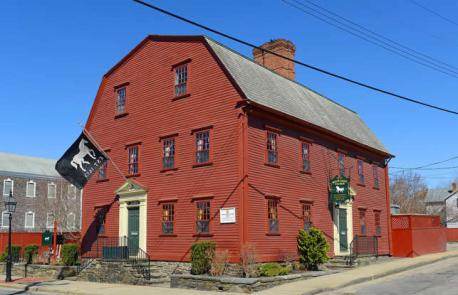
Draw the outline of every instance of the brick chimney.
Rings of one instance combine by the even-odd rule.
[[[294,80],[295,78],[295,66],[294,62],[279,57],[266,52],[260,49],[255,48],[253,51],[253,55],[254,61],[264,66],[289,79]],[[294,44],[290,41],[283,39],[278,39],[267,42],[260,46],[262,48],[292,59],[296,58],[295,57],[295,48]]]

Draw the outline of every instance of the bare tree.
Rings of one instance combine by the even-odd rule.
[[[390,192],[392,203],[400,206],[401,213],[412,213],[425,214],[426,212],[425,199],[428,189],[426,185],[422,176],[416,173],[409,171],[397,175],[391,179],[390,188]]]

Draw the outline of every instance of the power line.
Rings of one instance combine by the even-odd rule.
[[[363,40],[413,62],[442,73],[455,78],[458,78],[458,68],[449,64],[401,44],[398,42],[386,37],[352,21],[310,1],[304,0],[317,8],[317,9],[297,0],[290,0],[301,6],[300,7],[286,0],[280,0],[284,3],[298,10],[332,26]]]
[[[404,167],[391,167],[389,168],[404,170],[421,170],[427,167],[433,166],[447,162],[457,159],[458,159],[458,156],[452,156],[454,157],[448,158],[448,159],[435,162],[428,164],[422,165],[422,166],[406,168]]]
[[[458,166],[454,166],[450,167],[444,167],[426,168],[410,168],[394,167],[390,167],[391,169],[408,170],[413,171],[411,170],[419,171],[436,170],[445,170],[454,169],[458,169]]]
[[[290,61],[316,71],[341,80],[387,95],[413,103],[434,109],[456,115],[458,115],[458,111],[453,110],[423,102],[419,100],[411,98],[367,84],[346,77],[317,67],[279,54],[269,50],[260,47],[246,41],[244,41],[238,38],[201,24],[158,7],[141,0],[133,0],[133,1],[155,10],[167,15],[175,18],[198,27],[236,42],[252,48],[255,48],[273,55]]]
[[[413,0],[410,0],[410,2],[419,7],[425,10],[450,23],[456,26],[458,26],[458,23],[444,16],[429,8]]]

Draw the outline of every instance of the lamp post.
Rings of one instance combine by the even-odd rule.
[[[16,201],[13,196],[12,191],[10,191],[9,196],[4,202],[6,211],[9,213],[9,222],[8,243],[8,251],[6,269],[6,275],[5,282],[11,282],[12,280],[11,275],[12,265],[12,261],[11,240],[11,229],[12,215],[15,211],[17,202]]]

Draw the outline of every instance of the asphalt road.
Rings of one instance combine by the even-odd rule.
[[[58,293],[51,293],[33,292],[25,292],[17,289],[1,288],[0,289],[0,295],[54,295]]]
[[[347,287],[342,289],[320,294],[347,295],[351,294],[366,295],[408,295],[412,294],[425,295],[458,295],[458,286],[457,282],[458,274],[458,258],[451,258],[446,260],[441,261],[425,266],[397,274],[371,281]]]

